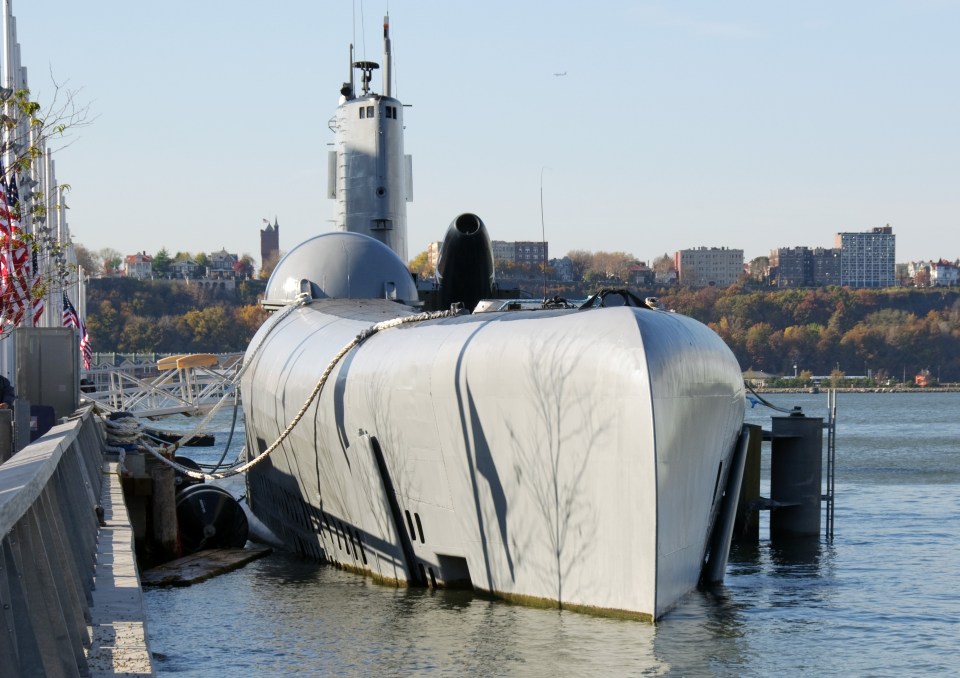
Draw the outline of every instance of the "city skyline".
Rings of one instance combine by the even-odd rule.
[[[497,240],[539,240],[543,229],[555,255],[576,249],[629,252],[644,261],[685,248],[723,246],[744,250],[747,261],[782,246],[829,247],[835,234],[891,225],[897,235],[897,261],[960,257],[959,133],[954,122],[960,94],[948,86],[960,49],[951,36],[960,16],[960,3],[891,1],[775,7],[761,2],[706,3],[606,2],[585,12],[581,4],[557,3],[544,11],[497,1],[479,6],[432,2],[390,4],[398,99],[406,105],[406,152],[413,156],[413,201],[409,206],[409,252],[422,252],[460,212],[476,212]],[[74,240],[94,250],[109,247],[128,253],[189,243],[193,251],[227,250],[256,256],[261,218],[280,219],[283,251],[330,228],[334,203],[325,198],[328,128],[346,70],[348,43],[356,41],[357,57],[381,61],[380,25],[387,3],[290,3],[267,12],[252,2],[234,2],[230,11],[178,1],[142,6],[105,0],[97,13],[63,0],[13,0],[18,36],[35,99],[46,105],[54,92],[51,77],[91,106],[91,124],[73,131],[55,156],[60,180],[71,185],[69,221]]]

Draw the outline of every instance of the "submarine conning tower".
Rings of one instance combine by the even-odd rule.
[[[384,46],[383,95],[371,91],[372,72],[380,68],[378,63],[370,61],[354,61],[353,45],[350,46],[349,80],[341,88],[340,104],[329,126],[335,133],[334,149],[328,155],[328,196],[336,201],[334,221],[338,230],[367,235],[387,245],[406,263],[408,259],[407,246],[406,203],[412,200],[412,157],[404,154],[403,135],[403,104],[392,96],[392,57],[389,33],[389,16],[384,18]],[[356,92],[354,76],[359,71],[361,91]]]

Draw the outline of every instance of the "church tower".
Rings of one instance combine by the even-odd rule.
[[[273,268],[279,260],[279,227],[276,216],[272,226],[267,219],[262,220],[267,224],[266,228],[260,230],[261,252],[261,271],[266,274],[272,272]]]

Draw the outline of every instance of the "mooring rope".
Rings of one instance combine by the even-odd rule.
[[[746,387],[760,403],[767,407],[776,411],[783,412],[789,414],[793,414],[801,409],[799,406],[789,409],[773,404],[762,397],[750,384],[745,381],[744,384]]]
[[[198,435],[201,431],[205,430],[210,421],[234,391],[239,388],[240,381],[243,375],[252,363],[254,358],[265,344],[265,340],[274,329],[279,326],[280,322],[295,311],[310,301],[311,297],[305,293],[300,293],[295,301],[271,318],[270,323],[257,344],[228,384],[222,397],[210,410],[200,422],[187,434],[183,436],[175,443],[169,447],[163,449],[163,453],[172,453]]]
[[[447,310],[448,311],[427,312],[396,318],[375,324],[361,331],[337,353],[329,363],[301,408],[275,442],[253,459],[242,465],[218,473],[207,473],[183,466],[164,456],[177,449],[184,439],[169,447],[161,450],[141,441],[144,448],[159,460],[191,478],[209,480],[219,480],[243,473],[260,463],[276,450],[290,434],[319,395],[336,365],[352,350],[378,332],[405,324],[456,316],[459,312]],[[245,362],[241,374],[252,361]],[[262,339],[256,350],[263,345]]]

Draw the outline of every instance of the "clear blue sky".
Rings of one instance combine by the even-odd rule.
[[[539,240],[541,175],[546,233],[554,257],[574,249],[627,251],[644,260],[698,245],[743,248],[747,260],[780,246],[833,246],[834,233],[891,225],[897,237],[897,260],[960,257],[960,0],[752,1],[619,1],[539,3],[396,0],[389,5],[399,99],[412,107],[405,111],[406,149],[414,161],[414,201],[408,211],[411,256],[441,237],[455,215],[469,210],[482,216],[495,240]],[[69,221],[75,240],[92,249],[213,251],[222,248],[259,257],[261,218],[279,218],[283,251],[330,227],[334,204],[325,197],[329,129],[356,30],[357,57],[381,61],[383,1],[169,0],[165,2],[13,0],[23,58],[35,96],[44,104],[52,93],[51,74],[88,104],[95,119],[55,156],[59,181],[71,184]]]

